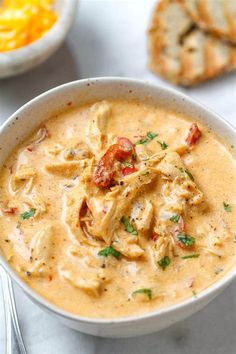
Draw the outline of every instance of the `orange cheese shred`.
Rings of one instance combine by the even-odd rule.
[[[4,0],[0,6],[0,52],[4,52],[13,50],[27,45],[35,41],[40,38],[53,26],[57,19],[57,15],[53,8],[53,0]]]

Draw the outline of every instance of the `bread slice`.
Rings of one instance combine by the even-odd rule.
[[[191,17],[184,9],[180,0],[161,0],[154,10],[148,34],[149,50],[149,66],[154,72],[167,79],[177,84],[185,86],[190,86],[218,76],[225,72],[232,70],[236,68],[236,46],[230,44],[221,40],[214,36],[203,31],[196,26]]]
[[[236,0],[182,0],[184,6],[187,11],[193,19],[201,28],[214,34],[224,38],[236,44]]]

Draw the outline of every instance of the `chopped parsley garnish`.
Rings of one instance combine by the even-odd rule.
[[[132,293],[132,296],[135,296],[139,294],[143,294],[147,295],[150,300],[152,299],[152,290],[148,288],[141,288],[137,290]]]
[[[162,150],[164,150],[168,148],[168,144],[167,143],[163,141],[164,142],[159,141],[158,142],[160,145]]]
[[[158,261],[158,264],[164,271],[168,265],[169,266],[171,262],[169,257],[167,256],[164,257]]]
[[[110,246],[108,247],[107,247],[98,252],[98,255],[104,257],[109,257],[107,256],[111,255],[117,259],[120,259],[121,258],[121,254],[111,246]]]
[[[174,215],[170,217],[170,221],[172,221],[174,223],[178,223],[179,219],[180,219],[180,215],[176,214],[174,214]]]
[[[197,258],[201,255],[196,253],[195,254],[187,255],[180,258],[185,259]]]
[[[146,136],[145,138],[144,136],[144,138],[137,141],[136,144],[137,145],[141,144],[145,144],[149,142],[155,138],[156,136],[157,138],[157,134],[153,132],[148,132]]]
[[[157,134],[152,132],[148,132],[147,135],[148,138],[152,140],[153,139],[157,136]]]
[[[122,167],[133,167],[133,166],[130,162],[124,161],[121,163]]]
[[[125,231],[127,231],[127,232],[137,236],[138,234],[137,230],[135,230],[130,222],[130,221],[129,217],[125,216],[123,216],[121,220],[121,221],[124,225],[125,227]]]
[[[36,211],[36,210],[37,209],[34,208],[30,209],[31,210],[25,212],[21,214],[21,218],[24,220],[28,219],[34,216]]]
[[[185,234],[181,234],[181,233],[177,235],[177,239],[184,245],[188,247],[193,246],[195,243],[195,238],[191,236]]]
[[[187,174],[188,177],[193,181],[194,181],[194,178],[190,171],[186,169],[184,169],[181,167],[178,169],[183,173]]]
[[[232,210],[232,206],[231,205],[224,202],[223,201],[224,210],[227,212],[231,212]]]
[[[192,181],[194,181],[194,177],[193,176],[190,172],[189,170],[185,169],[185,172]]]

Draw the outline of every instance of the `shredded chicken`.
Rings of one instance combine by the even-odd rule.
[[[109,103],[105,101],[97,103],[92,106],[90,111],[89,122],[86,134],[86,141],[91,151],[96,157],[100,155],[103,149],[105,148],[107,136],[106,135],[106,128],[107,122],[111,114],[111,107]]]
[[[82,290],[89,294],[89,295],[98,296],[100,295],[102,289],[103,279],[103,271],[99,272],[92,274],[84,273],[82,276],[81,272],[76,272],[71,270],[71,265],[66,266],[68,267],[65,266],[61,268],[59,268],[59,273],[61,277],[70,282],[73,286]]]
[[[142,247],[138,244],[139,240],[138,237],[125,233],[121,231],[117,231],[113,241],[112,240],[112,244],[116,250],[117,250],[126,257],[130,259],[135,259],[141,257],[144,253],[144,251]]]
[[[49,260],[52,250],[53,227],[49,222],[47,226],[44,227],[33,236],[29,245],[26,243],[20,229],[16,229],[16,232],[19,234],[18,241],[14,246],[17,253],[26,263],[22,266],[19,261],[18,267],[18,271],[28,274],[28,276],[38,277],[41,276],[43,277],[49,275]]]
[[[32,184],[33,179],[36,177],[37,173],[35,169],[26,165],[20,165],[15,174],[12,178],[11,184],[13,191],[16,191],[27,183]]]
[[[71,161],[76,160],[78,161],[86,159],[90,157],[90,153],[88,149],[86,147],[78,146],[78,147],[66,149],[63,153],[63,158],[66,160]]]
[[[153,219],[154,213],[153,205],[151,201],[146,199],[147,198],[140,198],[135,201],[134,206],[131,212],[131,217],[134,222],[136,226],[136,229],[140,231],[145,231],[149,230]]]
[[[168,256],[170,259],[173,258],[174,252],[174,248],[175,246],[173,241],[171,237],[169,235],[167,236],[162,236],[158,237],[156,242],[149,248],[152,261],[154,268],[157,268],[158,263],[163,257]]]
[[[33,239],[32,238],[31,249],[31,253],[32,265],[33,266],[28,269],[32,275],[41,275],[47,273],[48,273],[49,269],[48,268],[48,262],[52,249],[52,244],[53,230],[52,225],[49,224],[49,226],[47,226],[37,233]]]
[[[47,164],[45,166],[45,170],[49,173],[53,174],[66,178],[72,178],[78,176],[76,175],[80,175],[83,170],[86,166],[86,160],[81,160],[79,161],[62,162]]]
[[[103,204],[105,212],[101,218],[101,205],[98,214],[91,204],[93,200],[88,200],[88,205],[90,209],[94,209],[93,218],[93,225],[88,228],[89,232],[93,235],[104,239],[107,244],[110,244],[114,234],[115,230],[119,227],[122,216],[126,214],[127,210],[129,210],[131,203],[140,191],[143,186],[150,184],[154,180],[158,173],[158,171],[149,167],[145,167],[136,172],[125,177],[122,179],[123,184],[115,187],[109,192],[105,194],[104,199],[99,201]],[[96,200],[96,202],[100,202]]]
[[[25,199],[25,203],[29,205],[30,207],[35,209],[36,211],[34,217],[40,216],[47,212],[47,206],[45,202],[39,192],[37,192],[34,188],[31,194],[27,196],[27,199]]]
[[[73,286],[82,290],[90,295],[99,296],[103,287],[106,283],[110,281],[109,270],[101,268],[101,260],[96,257],[98,252],[98,248],[94,247],[72,246],[67,250],[65,259],[60,263],[58,270],[61,277],[67,281]]]

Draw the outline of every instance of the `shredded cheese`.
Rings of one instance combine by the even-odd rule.
[[[42,37],[53,25],[57,19],[57,14],[53,11],[52,6],[53,0],[4,0],[0,7],[0,52],[4,52],[16,49],[27,45]]]

